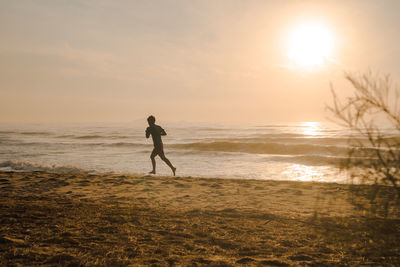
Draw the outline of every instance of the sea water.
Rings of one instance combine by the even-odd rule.
[[[348,148],[347,139],[349,132],[345,129],[334,124],[317,122],[235,125],[180,123],[159,123],[168,133],[163,138],[165,154],[177,168],[177,175],[181,176],[256,179],[291,180],[333,182],[345,182],[347,178],[345,173],[340,170],[339,166],[346,157]],[[143,174],[151,171],[151,162],[149,157],[153,147],[151,138],[145,139],[145,130],[148,125],[145,119],[142,123],[43,124],[0,124],[0,170],[17,171],[30,171],[41,170],[55,172],[71,172],[82,171],[94,173],[116,173]],[[172,175],[171,169],[157,157],[157,175]]]

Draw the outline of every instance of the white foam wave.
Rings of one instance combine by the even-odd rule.
[[[95,172],[90,170],[85,170],[77,167],[71,166],[58,166],[54,165],[50,166],[28,162],[25,162],[10,160],[6,161],[4,161],[0,162],[0,171],[14,171],[21,172],[28,171],[26,172],[35,171],[40,171],[54,173],[90,173]]]

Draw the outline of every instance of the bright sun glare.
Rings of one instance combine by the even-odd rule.
[[[290,33],[287,42],[287,55],[291,62],[291,65],[295,67],[301,67],[307,69],[312,69],[326,65],[331,59],[333,47],[333,39],[330,30],[322,24],[317,22],[309,22],[297,25],[296,25]]]

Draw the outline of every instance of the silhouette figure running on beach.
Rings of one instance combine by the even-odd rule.
[[[153,170],[149,173],[154,174],[156,173],[156,163],[155,158],[158,154],[162,160],[170,167],[172,171],[174,176],[175,176],[176,169],[171,163],[165,156],[163,148],[163,145],[161,137],[167,135],[164,129],[161,127],[155,124],[155,117],[151,115],[147,119],[149,126],[146,130],[146,139],[147,137],[148,139],[151,134],[153,140],[154,148],[150,156],[152,163]]]

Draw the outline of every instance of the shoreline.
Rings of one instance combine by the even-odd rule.
[[[351,265],[368,264],[399,265],[400,241],[400,224],[399,217],[388,219],[366,217],[364,212],[348,202],[350,185],[320,182],[208,178],[138,175],[73,173],[67,174],[38,172],[0,172],[1,223],[0,240],[0,264],[59,265],[146,265],[239,266],[244,263],[253,266],[328,265]],[[359,185],[361,191],[369,186]],[[386,232],[381,232],[383,226]]]
[[[309,180],[295,179],[280,179],[245,177],[239,177],[211,175],[180,175],[179,172],[176,176],[165,174],[151,174],[148,172],[142,172],[144,173],[136,172],[112,171],[98,171],[91,169],[84,169],[79,167],[69,166],[60,166],[54,167],[37,165],[28,163],[31,165],[31,169],[6,169],[0,168],[0,173],[44,173],[58,175],[80,175],[82,174],[89,175],[106,176],[104,175],[113,176],[145,177],[149,176],[163,178],[174,177],[187,178],[210,179],[235,180],[243,180],[266,181],[298,182],[313,183],[324,183],[333,184],[348,185],[352,183],[347,182],[349,179],[335,181],[323,180],[313,180],[311,177]],[[165,169],[166,173],[170,172],[170,169]],[[340,174],[339,170],[337,174]],[[11,161],[5,161],[8,162],[13,162]]]

